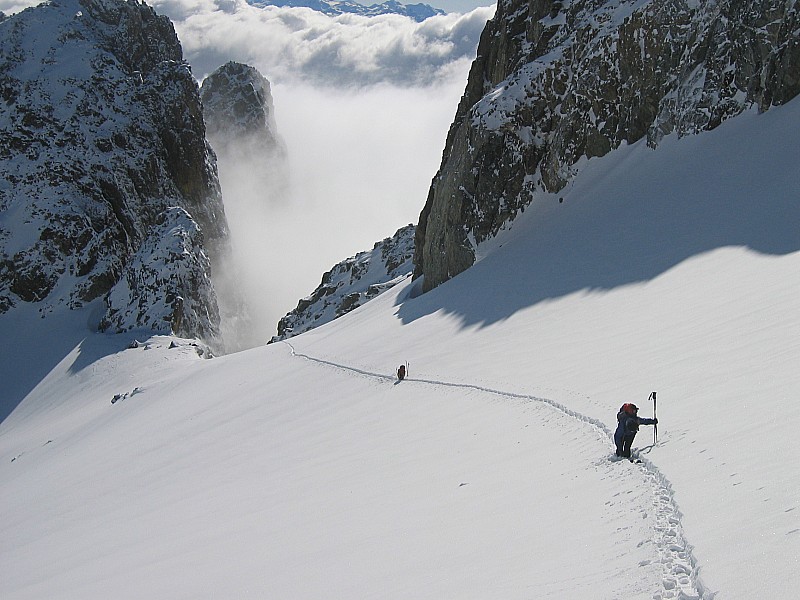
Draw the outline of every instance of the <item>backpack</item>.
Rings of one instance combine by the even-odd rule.
[[[397,371],[397,375],[398,379],[402,381],[405,377],[406,373],[406,369],[405,365],[401,365],[398,369]]]

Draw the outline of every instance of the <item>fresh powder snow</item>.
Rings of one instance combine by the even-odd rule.
[[[561,193],[537,198],[512,227],[483,248],[478,264],[427,294],[419,295],[420,282],[408,280],[331,323],[289,340],[208,361],[191,341],[132,332],[117,335],[91,334],[92,310],[38,317],[35,307],[0,321],[3,417],[0,437],[0,597],[12,599],[70,598],[394,598],[791,599],[800,589],[800,439],[795,431],[800,423],[800,145],[800,100],[761,114],[750,111],[701,136],[665,139],[655,151],[640,143],[584,163],[578,176]],[[658,391],[658,442],[651,427],[642,427],[633,446],[641,464],[615,459],[611,438],[619,405],[634,401],[643,416],[652,416],[649,392]],[[397,383],[394,370],[408,361],[407,379]]]

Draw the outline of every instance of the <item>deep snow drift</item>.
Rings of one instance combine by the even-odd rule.
[[[794,598],[800,585],[799,405],[800,309],[800,147],[797,143],[800,101],[759,114],[748,113],[696,138],[668,139],[654,152],[639,144],[587,162],[574,183],[560,194],[539,199],[462,274],[422,297],[409,280],[330,324],[283,343],[204,361],[189,342],[157,337],[129,349],[132,335],[90,335],[82,323],[58,326],[36,319],[0,323],[7,417],[0,426],[0,593],[3,598],[594,598]],[[610,433],[620,403],[635,401],[649,417],[648,393],[658,390],[659,441],[653,446],[652,428],[643,427],[635,442],[642,464],[613,461]],[[393,368],[408,360],[409,379],[397,385]]]

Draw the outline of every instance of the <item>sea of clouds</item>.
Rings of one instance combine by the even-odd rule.
[[[275,84],[299,79],[317,85],[337,87],[370,85],[388,83],[404,87],[434,85],[463,72],[463,61],[471,62],[475,55],[478,39],[487,19],[494,13],[494,7],[482,7],[465,14],[449,14],[430,18],[421,23],[398,15],[367,17],[349,14],[332,17],[306,8],[254,7],[241,0],[150,0],[149,4],[173,20],[187,58],[200,79],[229,59],[253,65]]]

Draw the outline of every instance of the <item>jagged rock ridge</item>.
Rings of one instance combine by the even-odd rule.
[[[36,303],[43,315],[61,305],[76,309],[103,297],[107,308],[100,325],[117,331],[143,327],[190,337],[214,338],[218,328],[217,302],[210,281],[210,262],[229,241],[213,155],[207,145],[197,84],[182,57],[182,49],[170,21],[136,0],[60,0],[26,10],[0,21],[0,314],[22,303]]]
[[[413,245],[415,226],[409,225],[400,229],[391,237],[376,243],[371,251],[362,252],[339,263],[323,275],[321,283],[311,295],[299,301],[298,306],[278,322],[278,336],[271,341],[286,339],[322,325],[351,311],[389,289],[409,276],[412,271]]]
[[[800,28],[795,0],[766,0],[760,1],[602,0],[499,0],[495,17],[486,25],[457,114],[449,132],[441,166],[434,179],[416,231],[415,276],[425,275],[423,290],[429,290],[474,264],[477,245],[497,234],[542,191],[557,192],[567,183],[580,159],[603,155],[623,144],[645,139],[652,146],[670,132],[685,135],[707,130],[755,105],[760,111],[786,102],[800,93]]]

